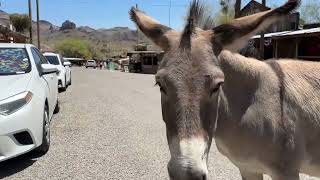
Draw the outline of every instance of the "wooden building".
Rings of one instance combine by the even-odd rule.
[[[128,57],[129,55],[129,72],[140,73],[150,74],[154,74],[157,72],[159,63],[162,59],[164,52],[162,51],[132,51],[127,53]]]
[[[299,27],[299,23],[300,15],[297,11],[296,13],[293,13],[286,18],[285,18],[281,21],[280,22],[275,24],[266,31],[265,33],[279,32],[282,31],[297,30]],[[251,0],[249,3],[240,10],[240,17],[246,16],[261,12],[266,11],[272,9],[254,0]]]
[[[27,41],[27,37],[24,35],[13,31],[6,27],[0,25],[0,42],[3,43],[26,43]]]
[[[252,0],[240,10],[240,17],[248,16],[256,13],[265,11],[270,10],[270,8],[254,0]]]
[[[254,36],[247,46],[241,50],[241,54],[259,59],[268,59],[276,57],[282,55],[280,54],[285,52],[280,49],[288,46],[284,46],[285,38],[280,35],[299,30],[299,26],[300,14],[297,12],[291,14],[285,18],[284,18],[279,22],[273,25],[268,29],[263,33],[265,33],[262,39],[260,35]],[[272,9],[254,0],[251,0],[248,4],[241,9],[240,14],[241,17],[246,16],[265,11]],[[279,37],[279,40],[275,40],[275,37]],[[260,47],[263,43],[264,47]],[[293,57],[288,55],[287,57]],[[294,36],[290,36],[290,38]],[[261,0],[264,1],[266,0]],[[277,49],[277,54],[276,52]]]
[[[287,31],[272,33],[265,34],[265,44],[264,42],[265,48],[264,59],[279,58],[288,58],[308,60],[315,61],[320,61],[320,27],[316,28],[306,29],[291,31]],[[254,49],[254,48],[259,49],[259,43],[260,35],[252,37],[250,41],[248,46]]]
[[[9,14],[5,13],[5,12],[0,10],[0,42],[3,43],[8,43],[12,42],[17,43],[26,43],[27,41],[27,37],[24,35],[17,32],[15,32],[14,28],[11,23]]]

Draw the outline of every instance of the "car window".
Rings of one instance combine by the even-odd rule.
[[[35,63],[39,73],[40,71],[41,73],[41,64],[43,64],[43,61],[39,55],[39,53],[38,53],[36,48],[31,48],[31,50]]]
[[[51,55],[45,55],[46,59],[48,60],[50,64],[56,65],[60,65],[60,63],[58,57],[54,55],[55,56]]]
[[[23,48],[0,48],[0,75],[11,75],[27,73],[31,71],[31,66],[29,58],[28,58],[26,50]]]
[[[62,65],[64,64],[65,60],[61,55],[59,55]]]
[[[43,53],[40,53],[40,51],[38,49],[34,48],[35,52],[37,53],[40,58],[41,62],[41,64],[49,64],[48,60],[41,54]]]

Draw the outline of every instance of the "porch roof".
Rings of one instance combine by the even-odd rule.
[[[316,33],[319,33],[320,35],[320,28],[313,28],[311,29],[305,29],[293,31],[285,31],[281,32],[269,33],[264,35],[266,39],[267,38],[279,38],[291,36],[301,36],[308,35]],[[255,35],[257,36],[254,36],[250,39],[257,39],[261,37],[260,35]]]

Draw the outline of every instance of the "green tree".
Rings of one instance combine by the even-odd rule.
[[[15,28],[17,32],[23,33],[24,31],[30,27],[30,20],[28,15],[22,14],[13,14],[11,15],[10,16],[10,20]]]
[[[320,0],[312,0],[302,6],[300,10],[301,14],[301,18],[306,22],[304,23],[320,23]]]
[[[74,57],[78,58],[91,59],[92,57],[92,53],[91,55],[89,44],[86,42],[81,40],[75,39],[66,39],[60,42],[55,45],[55,49],[64,56],[67,57]]]
[[[235,12],[232,6],[230,5],[232,4],[230,0],[220,0],[220,4],[221,8],[217,15],[215,19],[216,25],[219,25],[227,23],[233,20],[235,16]]]
[[[100,60],[104,59],[104,56],[101,50],[93,45],[89,45],[89,51],[91,54],[93,59]]]

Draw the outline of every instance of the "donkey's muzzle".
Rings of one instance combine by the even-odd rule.
[[[185,164],[176,164],[176,162],[170,161],[168,165],[168,171],[170,179],[171,180],[207,180],[208,172],[206,166],[198,165],[193,164],[195,163]]]

